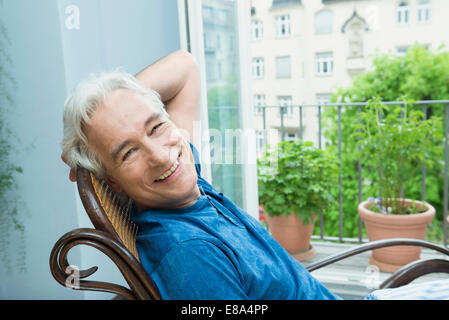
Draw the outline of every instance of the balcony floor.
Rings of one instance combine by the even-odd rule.
[[[374,290],[386,279],[392,274],[381,272],[377,274],[373,273],[369,267],[369,258],[371,250],[335,263],[312,272],[313,276],[327,287],[332,292],[347,300],[361,299]],[[337,243],[312,241],[312,245],[315,247],[316,255],[309,260],[301,262],[305,267],[322,259],[351,248],[359,244],[346,244]],[[421,259],[448,259],[445,255],[429,249],[422,248]],[[433,274],[426,275],[414,281],[413,283],[418,283],[422,282],[448,278],[449,274]],[[375,288],[368,288],[371,286]]]

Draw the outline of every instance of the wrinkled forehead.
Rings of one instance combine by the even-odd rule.
[[[159,119],[167,119],[166,114],[163,109],[153,103],[144,96],[135,93],[129,90],[116,90],[108,95],[104,102],[91,114],[89,123],[85,127],[85,131],[87,138],[89,147],[98,150],[107,151],[126,140],[136,137],[142,133],[149,124]]]
[[[157,98],[149,95],[144,95],[133,91],[128,89],[116,89],[108,94],[104,100],[101,106],[111,109],[110,111],[116,113],[132,111],[135,109],[141,110],[143,112],[161,112],[162,108],[161,109],[162,103]]]

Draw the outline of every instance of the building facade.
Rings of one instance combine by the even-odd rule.
[[[282,139],[281,123],[283,119],[283,136],[285,140],[301,138],[299,127],[303,128],[302,139],[318,142],[318,124],[317,107],[305,106],[301,110],[297,107],[283,109],[284,117],[281,119],[279,108],[270,108],[281,106],[313,105],[326,103],[338,86],[348,86],[354,76],[370,68],[373,54],[377,52],[385,53],[390,51],[398,55],[403,55],[411,45],[418,43],[424,45],[430,50],[436,50],[442,44],[449,48],[449,23],[445,16],[449,9],[449,1],[445,0],[251,0],[251,50],[255,119],[258,153],[263,152],[263,145],[276,143]],[[263,110],[259,106],[267,106],[264,117]]]

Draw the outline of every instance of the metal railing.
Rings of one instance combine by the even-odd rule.
[[[343,192],[342,183],[343,179],[342,164],[342,107],[357,107],[358,119],[360,123],[360,116],[363,107],[367,106],[368,102],[358,102],[356,103],[339,103],[317,104],[282,106],[258,106],[254,108],[261,110],[261,115],[263,119],[263,130],[265,137],[265,144],[267,141],[267,109],[279,109],[281,141],[285,141],[285,111],[287,108],[298,109],[298,113],[297,126],[300,139],[303,139],[304,128],[303,121],[303,111],[307,108],[314,108],[317,110],[318,140],[318,148],[323,148],[322,141],[323,136],[322,127],[322,114],[323,108],[337,108],[338,144],[339,178],[339,237],[326,236],[324,233],[323,211],[320,215],[320,235],[314,235],[313,238],[316,239],[346,242],[363,242],[367,241],[362,234],[363,227],[360,217],[358,223],[358,238],[351,238],[343,237]],[[411,102],[408,104],[417,105],[421,105],[423,113],[426,117],[428,109],[437,104],[444,106],[444,189],[443,194],[444,198],[443,209],[443,238],[444,246],[447,246],[448,234],[448,224],[447,220],[448,212],[448,179],[449,151],[448,147],[449,125],[449,100],[428,100],[422,101]],[[357,168],[358,174],[358,197],[359,203],[362,202],[362,163],[358,162]],[[426,196],[426,168],[422,167],[421,200],[425,202]],[[397,106],[403,105],[408,102],[400,101],[389,101],[387,102],[380,102],[384,105]]]

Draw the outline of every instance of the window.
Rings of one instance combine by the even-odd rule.
[[[317,94],[316,97],[318,106],[319,105],[324,105],[330,102],[331,94],[329,93],[323,93],[321,94]]]
[[[254,79],[258,79],[263,78],[264,74],[264,58],[253,58],[252,63],[252,74]]]
[[[324,10],[317,12],[315,15],[315,30],[316,34],[325,34],[332,33],[333,21],[333,16],[332,11],[328,10]]]
[[[275,32],[276,38],[282,38],[289,37],[291,32],[290,23],[290,16],[288,15],[281,15],[275,17]]]
[[[213,13],[214,9],[210,7],[204,6],[203,5],[202,12],[203,18],[208,19],[212,19],[213,17]]]
[[[407,25],[409,20],[409,7],[408,3],[403,1],[404,2],[400,2],[397,8],[397,21],[398,25]]]
[[[420,0],[418,4],[418,9],[417,13],[418,23],[424,23],[429,22],[430,18],[430,5],[429,0]]]
[[[255,94],[253,100],[254,98],[254,102],[255,114],[258,115],[263,115],[263,108],[259,108],[262,106],[265,106],[266,104],[265,99],[265,95],[259,94]]]
[[[216,61],[217,69],[217,79],[219,80],[223,80],[223,65],[222,61],[218,60]]]
[[[285,133],[285,141],[295,141],[300,139],[299,134],[300,133],[294,133],[289,132]]]
[[[216,38],[214,38],[212,33],[208,31],[205,31],[204,34],[204,46],[206,50],[214,50],[216,47]]]
[[[197,43],[198,29],[203,30],[206,39],[204,55],[206,69],[207,111],[208,129],[211,129],[209,139],[200,143],[208,145],[210,158],[209,166],[210,172],[205,171],[213,182],[216,189],[224,193],[242,208],[257,207],[249,196],[250,192],[246,189],[246,185],[253,183],[247,178],[246,169],[246,164],[242,164],[244,138],[237,133],[237,129],[246,129],[245,118],[253,111],[246,109],[242,101],[246,101],[246,93],[241,90],[241,82],[246,81],[240,70],[240,40],[238,36],[238,31],[244,24],[237,18],[243,11],[241,2],[236,0],[224,0],[208,1],[204,0],[196,2],[185,1],[186,7],[190,8],[189,12],[194,16],[199,14],[195,8],[198,3],[202,3],[203,13],[202,25],[192,24],[188,32],[192,42]],[[231,83],[223,83],[220,79],[231,78],[235,80]],[[216,51],[218,45],[220,48],[217,54],[207,49],[213,47]],[[227,131],[236,133],[225,136]],[[250,105],[252,96],[249,96]],[[232,68],[236,72],[231,72]]]
[[[255,131],[256,135],[256,150],[257,154],[262,154],[260,153],[264,152],[266,142],[265,141],[265,132],[262,130],[257,130]]]
[[[262,40],[263,38],[263,25],[262,21],[258,20],[254,20],[252,21],[251,22],[251,34],[252,40]]]
[[[293,114],[292,101],[292,97],[290,96],[278,96],[277,98],[278,106],[281,107],[285,107],[283,108],[279,108],[279,110],[278,115],[281,116],[281,112],[286,116],[291,117]]]
[[[316,74],[320,76],[332,75],[333,71],[333,55],[332,51],[327,53],[317,53],[316,56]]]
[[[396,55],[399,57],[401,57],[405,55],[409,47],[407,46],[400,46],[402,47],[397,47],[396,50]]]
[[[217,33],[216,36],[216,49],[221,49],[221,39],[220,34]]]
[[[218,9],[217,11],[216,9],[216,13],[215,17],[222,21],[227,21],[228,19],[228,12],[225,10]]]
[[[291,76],[291,65],[290,56],[283,56],[279,57],[276,57],[276,77],[279,78],[290,78]]]

